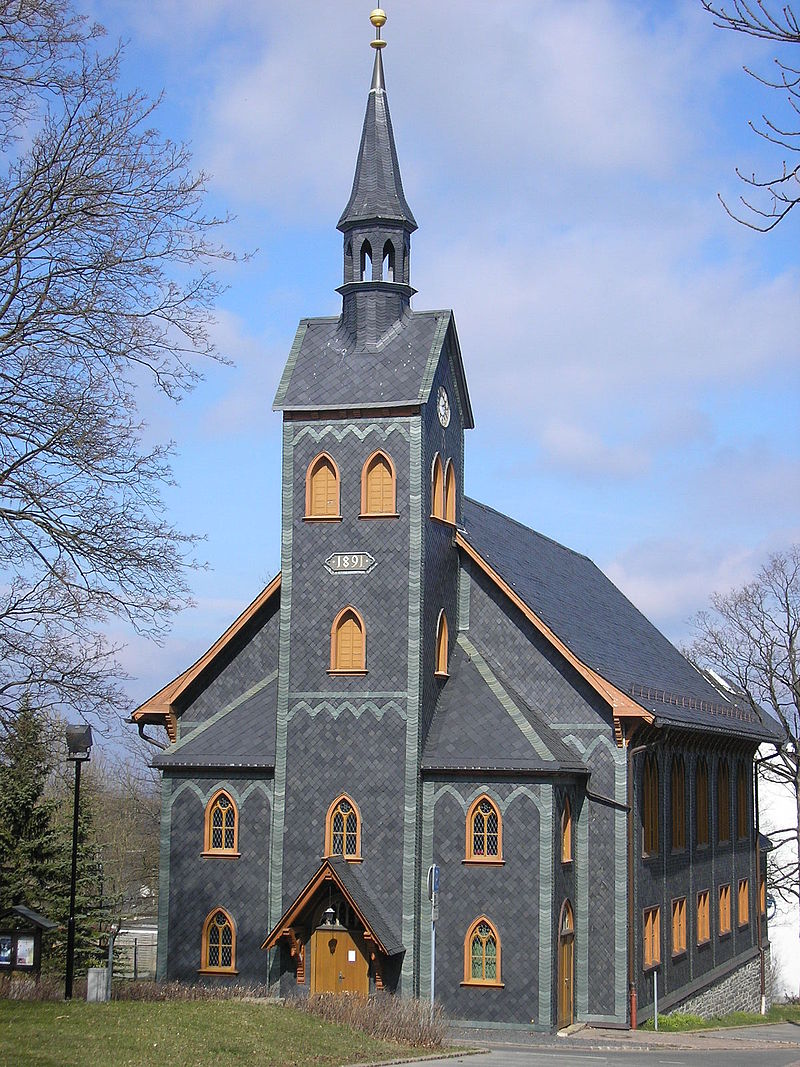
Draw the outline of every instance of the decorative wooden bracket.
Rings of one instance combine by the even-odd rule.
[[[291,957],[295,962],[296,966],[296,976],[297,984],[301,985],[305,983],[305,944],[297,937],[297,933],[293,927],[286,927],[282,932],[281,937],[286,939],[288,943]]]
[[[382,969],[382,955],[374,949],[370,953],[370,958],[373,965],[376,991],[382,991],[384,987]]]

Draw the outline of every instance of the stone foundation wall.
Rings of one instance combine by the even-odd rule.
[[[760,1012],[760,961],[758,955],[745,964],[702,991],[682,1001],[678,1007],[672,1008],[669,1014],[685,1013],[697,1015],[706,1018],[716,1015],[724,1015],[734,1011]],[[772,1001],[770,957],[769,945],[765,947],[766,1008],[770,1008]]]

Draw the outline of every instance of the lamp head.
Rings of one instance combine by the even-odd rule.
[[[67,725],[66,730],[66,738],[68,750],[68,759],[75,761],[89,760],[92,744],[92,731],[91,726],[83,724],[79,725]]]

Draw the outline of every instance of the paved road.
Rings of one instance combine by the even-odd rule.
[[[557,1048],[498,1048],[476,1055],[425,1061],[424,1067],[454,1067],[457,1063],[467,1067],[549,1067],[556,1064],[560,1067],[612,1067],[617,1064],[626,1067],[719,1067],[752,1067],[756,1063],[761,1067],[789,1067],[800,1063],[800,1049],[783,1049],[765,1050],[757,1052],[757,1059],[752,1050],[734,1051],[684,1051],[668,1049],[649,1051],[634,1048],[612,1051],[576,1051]]]
[[[693,1034],[604,1031],[588,1028],[566,1037],[531,1032],[461,1031],[457,1038],[473,1047],[485,1049],[477,1054],[464,1054],[426,1061],[425,1067],[454,1067],[457,1063],[469,1067],[542,1067],[552,1064],[562,1067],[605,1067],[620,1064],[626,1067],[747,1067],[800,1067],[800,1028],[788,1023],[746,1028],[699,1032]]]

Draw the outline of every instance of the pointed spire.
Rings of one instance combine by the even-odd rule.
[[[382,9],[376,9],[370,17],[376,29],[376,37],[371,43],[376,51],[373,73],[351,195],[337,226],[342,231],[369,221],[387,221],[401,224],[409,233],[417,229],[417,224],[404,196],[385,87],[381,50],[386,42],[380,38],[380,30],[387,18]]]

